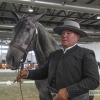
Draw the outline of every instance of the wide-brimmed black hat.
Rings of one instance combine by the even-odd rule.
[[[62,26],[58,26],[53,29],[54,32],[60,35],[61,35],[63,30],[70,30],[75,32],[79,34],[80,34],[80,38],[83,37],[87,37],[88,36],[87,33],[86,33],[80,29],[80,27],[79,23],[76,23],[78,22],[68,20],[67,22],[66,20]]]

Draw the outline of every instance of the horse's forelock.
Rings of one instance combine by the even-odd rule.
[[[14,28],[13,29],[14,34],[15,33],[19,31],[22,25],[23,27],[27,21],[28,23],[28,19],[26,18],[21,18]]]
[[[23,20],[20,19],[19,21],[13,29],[16,33],[19,29],[21,24],[22,24]]]

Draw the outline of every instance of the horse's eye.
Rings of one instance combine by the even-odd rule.
[[[30,30],[29,26],[28,28],[27,26],[26,31],[29,32]]]

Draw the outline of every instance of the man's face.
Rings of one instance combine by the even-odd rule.
[[[72,46],[77,43],[78,39],[79,39],[80,35],[72,31],[68,30],[64,30],[63,32],[62,30],[61,38],[62,46],[65,48]]]

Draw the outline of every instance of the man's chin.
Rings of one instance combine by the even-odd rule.
[[[63,43],[62,46],[64,47],[68,47],[68,44],[67,43]]]

